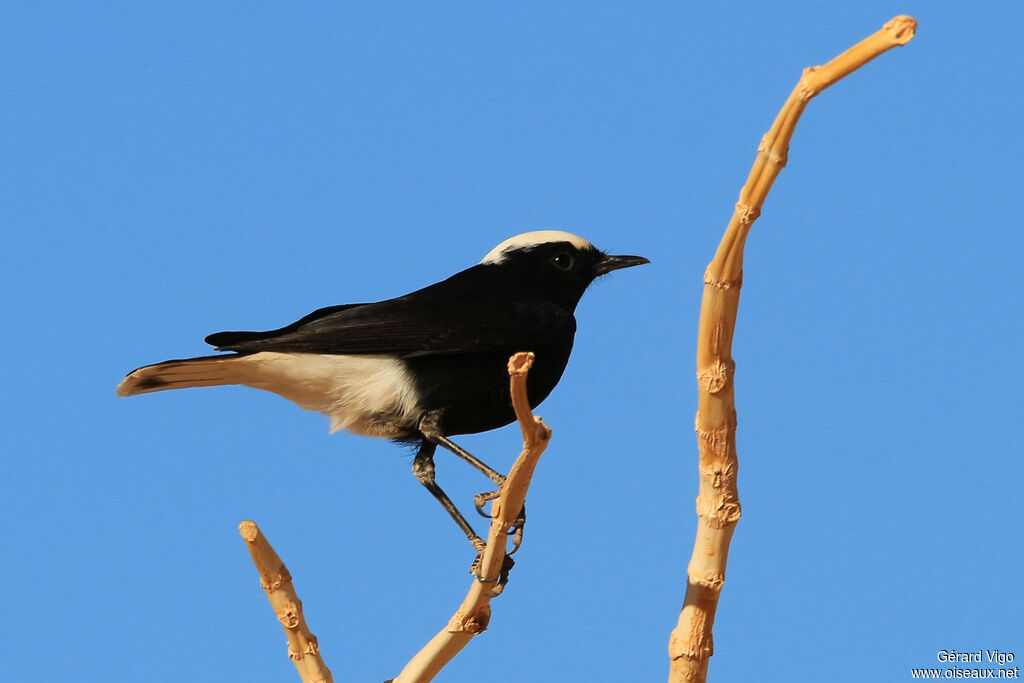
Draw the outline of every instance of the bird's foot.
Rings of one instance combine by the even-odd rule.
[[[510,555],[515,553],[521,545],[526,518],[525,505],[508,530],[508,535],[512,537],[513,547],[508,553]],[[498,498],[500,494],[501,489],[477,494],[474,498],[474,505],[477,512],[484,517],[489,519],[493,516],[486,512],[483,508],[485,504]]]
[[[474,506],[479,515],[488,519],[491,519],[492,515],[485,511],[483,508],[486,503],[496,499],[500,496],[501,490],[500,488],[492,491],[479,493],[474,496]]]
[[[499,574],[496,579],[487,579],[481,575],[480,568],[484,553],[480,551],[472,564],[469,571],[474,578],[482,583],[493,585],[493,590],[490,597],[495,597],[501,594],[508,581],[509,574],[515,563],[510,554],[505,554]]]
[[[508,535],[512,538],[512,549],[508,551],[508,555],[516,554],[522,543],[524,527],[525,527],[526,517],[525,504],[519,514],[508,531]]]

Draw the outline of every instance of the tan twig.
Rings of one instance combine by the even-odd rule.
[[[736,420],[733,382],[734,364],[731,354],[742,276],[743,248],[747,236],[779,171],[785,166],[789,145],[796,125],[809,100],[829,86],[892,47],[904,45],[915,36],[916,20],[901,15],[888,22],[882,29],[822,66],[807,68],[758,148],[758,155],[712,263],[707,266],[698,335],[697,368],[699,399],[696,427],[698,437],[700,485],[697,501],[698,526],[694,549],[688,569],[688,582],[682,612],[669,640],[670,683],[705,681],[709,659],[713,652],[712,628],[721,588],[724,582],[728,548],[740,511],[737,483]]]
[[[305,621],[301,603],[294,589],[289,571],[253,521],[243,521],[239,526],[239,530],[245,541],[251,556],[260,574],[260,582],[277,617],[284,628],[288,642],[288,653],[304,683],[331,683],[334,679],[320,656],[316,637],[310,631]]]
[[[532,415],[527,398],[526,378],[533,361],[533,353],[516,353],[508,363],[512,400],[523,437],[523,450],[510,471],[499,496],[492,505],[492,518],[486,546],[478,569],[479,577],[474,579],[466,597],[448,624],[415,655],[392,683],[424,683],[431,680],[473,637],[487,628],[490,616],[490,599],[499,593],[498,581],[505,555],[508,530],[522,509],[534,469],[550,438],[551,432],[541,419]]]

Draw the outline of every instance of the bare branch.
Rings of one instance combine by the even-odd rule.
[[[277,617],[284,629],[288,640],[288,653],[304,683],[333,683],[332,675],[320,656],[316,637],[311,633],[304,619],[301,602],[297,596],[288,570],[254,522],[244,520],[239,526],[239,530],[245,541],[254,563],[260,574],[260,582]]]
[[[697,502],[698,526],[694,549],[688,569],[688,582],[682,612],[669,640],[670,683],[705,682],[709,658],[713,653],[712,628],[725,573],[729,544],[741,511],[737,487],[736,417],[733,384],[734,364],[731,351],[742,281],[743,248],[747,236],[777,175],[786,164],[790,140],[807,102],[818,93],[887,50],[905,44],[914,37],[916,22],[912,17],[896,16],[880,30],[822,66],[807,68],[762,141],[756,159],[713,261],[707,266],[698,337],[697,364],[699,403],[695,429],[698,435],[700,486]]]
[[[490,600],[501,592],[498,583],[505,556],[508,531],[523,507],[533,471],[551,436],[551,432],[541,419],[532,415],[527,398],[526,378],[533,361],[533,354],[520,352],[512,356],[508,364],[512,400],[523,436],[523,450],[511,469],[498,497],[492,505],[492,520],[485,549],[478,567],[479,574],[474,580],[465,599],[447,625],[418,652],[392,683],[424,683],[431,680],[473,637],[487,628],[490,617]]]

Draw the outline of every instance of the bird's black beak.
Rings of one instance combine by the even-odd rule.
[[[643,257],[628,255],[604,255],[600,260],[595,263],[593,270],[595,277],[605,274],[611,271],[649,263],[649,260]]]

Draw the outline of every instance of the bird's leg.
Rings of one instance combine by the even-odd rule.
[[[436,449],[436,445],[429,441],[423,441],[412,465],[413,472],[417,479],[440,503],[467,537],[480,557],[485,546],[484,542],[475,532],[442,489],[435,483],[435,468],[433,460],[433,455]]]
[[[445,437],[437,435],[429,437],[443,447],[456,455],[485,475],[493,482],[500,487],[504,484],[506,477],[484,463],[480,460]]]
[[[421,419],[418,428],[425,438],[431,442],[443,447],[459,457],[489,478],[493,482],[500,487],[504,484],[506,477],[495,470],[442,435],[440,427],[440,418],[436,411],[425,414]]]
[[[413,462],[413,473],[418,479],[442,505],[459,527],[466,535],[476,552],[476,557],[470,567],[470,572],[479,580],[484,581],[478,572],[486,544],[474,531],[441,488],[436,484],[433,457],[436,447],[434,443],[424,440]],[[508,580],[508,575],[515,563],[506,552],[493,595],[500,594]],[[517,541],[512,552],[518,549],[521,538],[521,523],[517,529]]]
[[[505,485],[505,475],[489,467],[481,460],[468,451],[441,435],[441,421],[440,416],[436,411],[425,414],[420,420],[419,429],[421,434],[431,442],[442,446],[467,462],[481,472],[498,486],[496,490],[477,494],[473,499],[473,504],[478,514],[482,517],[491,518],[484,510],[484,506],[487,502],[496,499],[501,493],[501,487]],[[523,527],[526,523],[526,507],[525,504],[508,531],[512,539],[512,549],[509,555],[517,551],[523,542]]]

